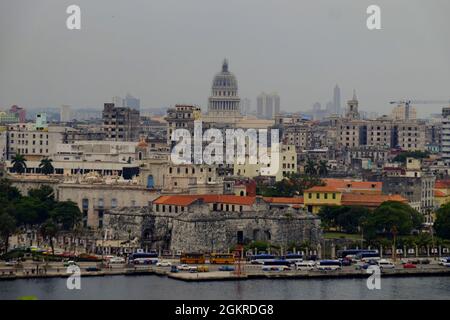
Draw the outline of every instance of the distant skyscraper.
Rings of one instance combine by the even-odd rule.
[[[136,110],[140,110],[140,99],[136,98],[129,94],[127,94],[124,100],[124,107],[128,107],[128,108]]]
[[[69,122],[72,120],[71,107],[67,105],[62,105],[60,109],[60,122]]]
[[[334,89],[333,99],[334,111],[333,113],[337,114],[341,114],[341,98],[340,89],[338,85],[336,85]]]
[[[444,107],[442,110],[442,130],[441,137],[442,135],[441,141],[442,139],[441,154],[443,159],[447,164],[450,163],[450,107]]]
[[[115,107],[120,108],[124,107],[124,99],[118,96],[116,96],[112,98],[112,103],[113,103]]]
[[[246,98],[243,98],[241,101],[241,111],[243,115],[247,115],[250,114],[251,108],[251,103],[250,99]]]
[[[280,98],[278,94],[277,93],[267,94],[263,92],[257,97],[257,117],[263,119],[274,119],[275,115],[280,113]]]

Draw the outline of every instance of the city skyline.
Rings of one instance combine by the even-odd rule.
[[[443,1],[435,1],[435,7],[424,6],[418,1],[399,1],[394,4],[387,1],[377,1],[382,9],[383,30],[370,32],[365,26],[367,0],[355,4],[345,0],[336,5],[331,0],[300,4],[292,1],[270,2],[258,6],[259,19],[252,25],[247,24],[248,14],[257,3],[253,1],[240,2],[232,1],[226,6],[214,1],[195,1],[196,11],[191,4],[154,1],[150,4],[135,1],[135,9],[115,1],[91,3],[81,0],[77,3],[82,8],[83,23],[81,31],[68,31],[64,25],[68,1],[62,1],[56,5],[48,1],[4,3],[0,5],[1,23],[16,26],[1,30],[2,54],[0,61],[0,105],[5,108],[15,104],[28,108],[67,105],[76,106],[100,106],[115,92],[130,92],[139,97],[145,107],[169,107],[181,102],[199,105],[206,111],[210,83],[217,66],[224,58],[228,58],[240,83],[240,96],[254,99],[263,90],[276,90],[283,99],[282,109],[291,112],[308,110],[315,101],[328,101],[330,90],[337,82],[341,89],[342,104],[351,98],[353,88],[357,89],[362,109],[389,115],[391,108],[388,101],[407,98],[447,100],[450,45],[443,40],[439,30],[448,29],[450,23],[443,14],[450,9],[450,3]],[[441,105],[418,108],[419,116],[440,112]],[[227,28],[217,27],[229,22],[230,15],[234,22]],[[129,39],[125,47],[120,39]],[[268,20],[266,26],[259,22]]]

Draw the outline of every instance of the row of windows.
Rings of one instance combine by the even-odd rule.
[[[27,133],[18,133],[17,136],[19,138],[24,138],[29,136],[29,134]],[[32,138],[35,139],[36,139],[37,134],[32,134]],[[14,138],[16,134],[12,133],[10,135],[11,138]],[[39,136],[42,140],[43,138],[43,134],[39,134]],[[48,134],[46,134],[46,139],[48,139]]]
[[[328,199],[329,194],[328,193],[324,193],[323,195],[323,199]],[[321,193],[316,193],[316,199],[321,199]],[[313,193],[308,193],[308,198],[311,199],[313,198]],[[336,199],[336,193],[332,193],[331,195],[332,199]]]
[[[28,141],[30,140],[17,140],[17,144],[28,145]],[[37,140],[33,140],[32,143],[32,145],[36,145]],[[39,142],[39,145],[43,145],[43,141],[41,139]],[[10,140],[10,143],[13,144],[14,144],[14,140]],[[44,141],[46,142],[45,145],[48,145],[48,140]]]

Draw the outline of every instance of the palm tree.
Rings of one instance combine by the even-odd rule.
[[[40,231],[43,238],[48,238],[49,240],[52,251],[52,255],[54,255],[54,245],[53,238],[57,236],[58,232],[58,226],[50,219],[49,219],[41,226]]]
[[[312,175],[316,175],[317,173],[316,166],[314,161],[310,159],[308,159],[304,169],[306,174]]]
[[[12,161],[13,166],[12,169],[19,174],[20,174],[24,173],[27,166],[26,165],[26,160],[24,156],[20,154],[15,154],[17,155],[13,156]]]
[[[53,174],[54,170],[54,168],[52,164],[52,159],[49,159],[48,157],[43,159],[42,159],[39,165],[40,170],[41,168],[42,173],[46,175],[51,174]]]
[[[321,160],[323,161],[320,161],[317,169],[319,176],[327,176],[328,172],[328,170],[327,161]]]

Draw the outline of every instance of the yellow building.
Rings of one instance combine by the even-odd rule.
[[[279,167],[277,172],[274,176],[276,181],[281,181],[286,174],[293,173],[297,173],[297,155],[295,146],[291,145],[281,145],[280,148],[279,163]],[[250,164],[247,156],[245,162],[246,163],[242,164],[235,162],[234,167],[234,175],[243,177],[252,178],[263,175],[262,170],[268,166],[259,162],[255,164]],[[270,150],[268,155],[270,158]]]
[[[323,206],[341,205],[342,196],[342,192],[337,189],[333,187],[327,186],[316,186],[304,191],[304,206],[309,213],[317,214]]]

